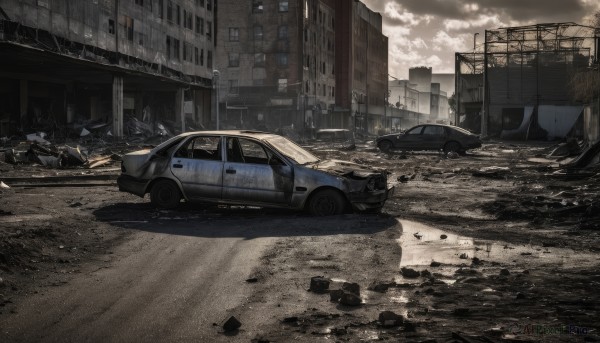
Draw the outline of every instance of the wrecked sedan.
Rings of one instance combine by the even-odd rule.
[[[446,153],[453,152],[464,154],[467,150],[481,147],[482,142],[478,136],[462,128],[449,125],[433,124],[417,125],[403,133],[396,133],[377,137],[376,144],[381,151],[386,152],[394,149],[407,151],[412,150],[442,150]]]
[[[393,191],[393,187],[387,188],[387,172],[348,162],[333,160],[323,161],[284,137],[274,134],[252,131],[200,131],[186,133],[176,136],[152,149],[133,152],[122,157],[122,173],[117,180],[119,190],[142,196],[149,192],[151,203],[160,208],[175,208],[181,200],[214,203],[304,209],[315,215],[327,215],[340,214],[350,210],[380,210]]]

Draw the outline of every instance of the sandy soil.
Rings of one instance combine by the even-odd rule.
[[[93,170],[78,169],[64,170],[0,163],[0,175],[11,188],[0,191],[0,341],[58,341],[91,340],[117,341],[129,338],[229,341],[367,341],[371,340],[460,342],[497,341],[593,341],[599,339],[600,234],[599,174],[574,175],[562,173],[556,161],[545,158],[551,146],[493,142],[456,160],[437,153],[382,154],[365,142],[352,152],[311,147],[322,157],[343,159],[386,168],[397,190],[380,215],[354,214],[328,218],[314,218],[302,213],[251,208],[202,207],[186,203],[177,211],[156,211],[146,200],[116,191],[113,177],[118,171],[117,163]],[[331,280],[329,290],[341,289],[346,282],[359,284],[361,305],[349,306],[330,301],[330,294],[308,291],[313,276],[323,276]],[[391,311],[402,316],[402,324],[386,327],[378,319],[381,311]],[[233,314],[243,325],[234,333],[223,333],[219,323]],[[143,305],[148,296],[161,306]],[[16,179],[52,175],[54,179]],[[132,332],[147,332],[145,336],[131,336]],[[120,320],[132,325],[114,326]],[[179,311],[190,316],[168,315]],[[118,328],[107,334],[106,327]],[[56,177],[77,176],[69,180]],[[67,315],[75,310],[80,316]]]

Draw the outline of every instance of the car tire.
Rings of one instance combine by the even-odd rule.
[[[389,152],[392,146],[392,142],[391,142],[388,140],[383,140],[378,143],[378,145],[379,149],[383,152]]]
[[[182,196],[180,191],[177,185],[173,181],[167,180],[160,180],[154,184],[151,190],[150,195],[151,203],[155,206],[159,208],[166,209],[172,209],[176,208],[179,204]]]
[[[319,216],[339,215],[344,213],[347,207],[347,201],[340,192],[332,189],[326,189],[318,191],[313,195],[311,197],[308,204],[308,210],[312,215]]]
[[[461,149],[461,145],[457,142],[453,141],[446,143],[444,147],[444,151],[446,154],[450,152],[454,152],[458,153]]]

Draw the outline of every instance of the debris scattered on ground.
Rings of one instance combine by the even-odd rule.
[[[317,293],[324,293],[328,291],[331,280],[326,278],[322,276],[311,277],[311,279],[309,291]]]
[[[404,278],[418,278],[421,274],[417,271],[411,268],[403,267],[401,269],[401,273]]]
[[[231,332],[236,330],[240,328],[242,324],[235,316],[232,316],[223,322],[222,327],[224,332]]]

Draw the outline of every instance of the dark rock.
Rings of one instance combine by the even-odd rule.
[[[355,294],[350,292],[344,291],[340,298],[339,302],[344,305],[351,306],[359,306],[361,303],[361,298]]]
[[[343,292],[343,290],[331,290],[330,293],[330,301],[333,302],[338,302],[342,296]]]
[[[516,299],[525,299],[526,297],[524,294],[519,292],[518,294],[517,292]]]
[[[331,333],[334,335],[338,336],[345,335],[348,333],[346,329],[347,328],[333,328],[332,330],[331,328]]]
[[[245,280],[248,283],[254,283],[258,282],[258,279],[255,277],[251,278],[249,278]]]
[[[350,283],[344,282],[342,286],[342,289],[348,292],[350,292],[355,294],[358,296],[360,296],[360,286],[356,283]]]
[[[397,181],[404,183],[408,182],[410,179],[410,177],[406,175],[402,175],[397,178]]]
[[[440,262],[432,261],[430,265],[432,267],[437,267],[441,266],[441,263]]]
[[[233,316],[232,316],[224,322],[222,326],[223,330],[226,332],[230,332],[236,330],[241,327],[242,324]]]
[[[404,278],[416,278],[420,276],[420,273],[414,269],[403,267],[402,269],[401,267],[401,272]]]
[[[501,269],[500,274],[500,275],[504,276],[508,276],[510,275],[510,271],[507,269]]]
[[[420,272],[420,275],[423,277],[431,277],[432,275],[428,270],[424,270]]]
[[[373,282],[368,288],[368,290],[374,291],[376,292],[383,293],[387,291],[394,283],[393,282],[388,284],[389,283],[377,282]]]
[[[404,327],[404,331],[407,332],[415,332],[416,330],[416,324],[408,321],[404,321],[403,325]],[[437,341],[433,340],[431,341],[435,342]]]
[[[482,262],[481,261],[479,258],[475,257],[472,260],[472,264],[477,265],[478,265]]]
[[[298,321],[298,317],[297,316],[293,316],[291,317],[287,317],[283,319],[283,322],[286,323],[291,323],[296,322]]]
[[[447,239],[448,236],[444,234],[443,233],[440,237],[440,239]]]
[[[523,270],[523,272],[521,273],[525,274],[529,274],[530,273],[529,270]]]
[[[317,293],[325,293],[329,289],[330,281],[330,280],[322,276],[311,277],[310,290],[311,291]]]
[[[467,259],[469,258],[468,254],[464,253],[463,253],[458,257],[461,259]]]
[[[379,314],[379,319],[378,319],[382,326],[387,327],[393,327],[402,325],[403,321],[403,317],[391,311],[384,311]]]

